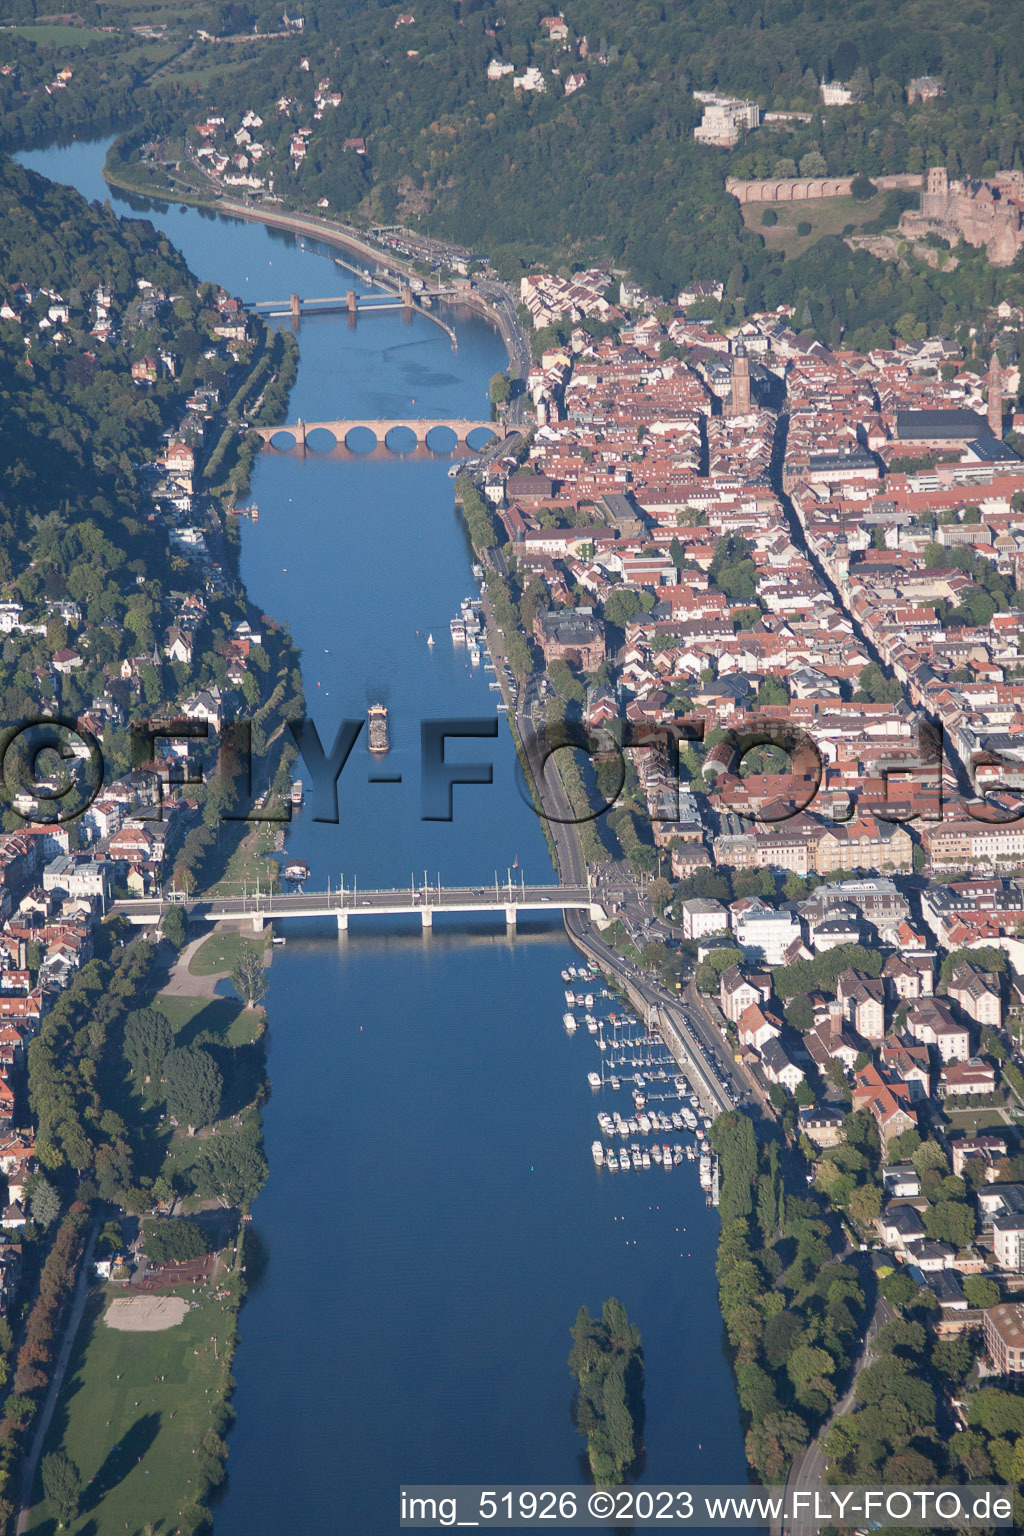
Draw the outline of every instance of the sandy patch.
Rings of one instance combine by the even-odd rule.
[[[163,1297],[135,1296],[115,1299],[104,1314],[105,1325],[121,1331],[161,1331],[179,1324],[183,1319],[188,1309],[186,1299],[178,1296]]]

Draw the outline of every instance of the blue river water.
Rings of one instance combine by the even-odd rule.
[[[647,1376],[646,1483],[736,1483],[746,1480],[740,1417],[714,1290],[717,1215],[706,1208],[693,1164],[615,1176],[591,1163],[599,1098],[586,1082],[599,1057],[588,1033],[564,1034],[561,969],[578,959],[554,920],[526,924],[510,939],[502,922],[437,920],[432,936],[403,921],[355,919],[346,938],[324,923],[292,924],[271,968],[267,1150],[272,1173],[253,1215],[266,1258],[242,1312],[228,1486],[214,1513],[220,1536],[351,1529],[371,1536],[397,1528],[400,1485],[414,1483],[580,1483],[582,1444],[570,1421],[569,1330],[579,1307],[617,1294],[643,1332]],[[395,785],[369,785],[365,730],[340,781],[340,825],[327,827],[298,812],[287,849],[311,865],[311,883],[405,884],[426,877],[489,883],[517,861],[527,881],[552,875],[538,820],[515,790],[511,736],[450,746],[449,757],[493,762],[493,785],[457,787],[451,823],[420,820],[419,723],[424,717],[494,718],[496,694],[449,639],[448,621],[475,588],[444,458],[310,455],[262,455],[253,482],[260,520],[244,527],[242,573],[254,603],[290,627],[302,652],[306,698],[323,740],[378,698],[390,707]],[[498,334],[478,318],[456,316],[459,350],[428,320],[373,313],[351,328],[344,314],[301,321],[301,366],[288,417],[487,415],[487,380],[507,360]],[[250,299],[337,293],[357,284],[323,255],[280,233],[183,208],[153,206],[144,213],[181,248],[196,273]],[[21,155],[22,163],[131,213],[100,177],[106,144],[79,143]]]

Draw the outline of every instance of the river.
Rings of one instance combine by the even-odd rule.
[[[554,920],[526,924],[510,939],[500,921],[438,920],[431,936],[408,922],[373,919],[339,939],[333,926],[292,924],[271,968],[267,1145],[271,1176],[253,1214],[266,1258],[241,1315],[228,1485],[214,1512],[219,1536],[345,1528],[373,1535],[396,1528],[400,1483],[579,1483],[581,1443],[570,1422],[569,1330],[578,1308],[617,1294],[643,1332],[647,1371],[646,1483],[738,1483],[745,1479],[740,1418],[716,1301],[713,1259],[719,1218],[706,1208],[693,1164],[616,1176],[592,1166],[597,1098],[586,1082],[599,1057],[588,1033],[564,1034],[561,969],[578,959]],[[457,787],[451,823],[420,821],[418,728],[421,717],[494,717],[496,695],[449,638],[447,622],[473,588],[467,542],[453,509],[447,459],[262,455],[252,483],[261,518],[243,529],[242,573],[254,603],[291,627],[302,654],[307,701],[326,742],[342,716],[361,716],[376,696],[390,706],[393,744],[386,771],[403,773],[402,784],[367,784],[371,761],[361,740],[342,777],[337,828],[297,815],[287,847],[311,865],[311,887],[335,880],[407,884],[412,876],[489,883],[517,861],[527,880],[550,878],[551,866],[539,825],[514,788],[511,736],[450,746],[449,757],[494,762],[494,785]],[[487,415],[487,379],[507,360],[499,336],[478,317],[457,316],[458,352],[427,319],[368,314],[352,330],[344,314],[302,320],[300,370],[289,417]],[[182,250],[195,272],[249,299],[338,293],[354,280],[289,236],[188,208],[154,206],[145,212]],[[78,143],[20,155],[22,163],[132,212],[100,178],[106,143]]]

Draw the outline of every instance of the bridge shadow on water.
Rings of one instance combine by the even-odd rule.
[[[510,947],[523,941],[553,945],[569,942],[559,914],[520,916],[516,929],[507,928],[502,912],[484,915],[435,912],[432,929],[423,929],[418,914],[374,916],[372,922],[361,923],[359,909],[349,909],[349,930],[339,932],[333,918],[295,918],[279,924],[276,931],[286,938],[288,945],[317,945],[327,942],[356,949],[420,952],[429,947],[438,952],[468,948]]]

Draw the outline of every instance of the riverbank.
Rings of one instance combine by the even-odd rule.
[[[419,269],[384,248],[368,242],[350,228],[316,216],[289,212],[274,212],[222,196],[139,184],[112,169],[109,158],[103,169],[104,181],[129,195],[169,204],[177,203],[278,229],[309,238],[376,263],[386,262],[389,269],[410,279],[423,277]],[[465,307],[484,317],[500,334],[508,352],[510,373],[514,377],[522,371],[521,359],[529,354],[529,344],[514,318],[476,289],[471,288],[454,302],[454,307]],[[423,315],[433,319],[425,309]]]

